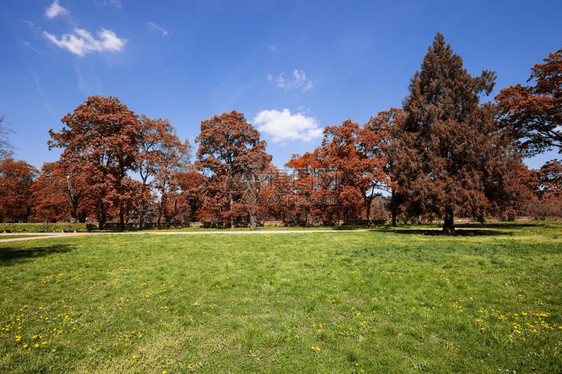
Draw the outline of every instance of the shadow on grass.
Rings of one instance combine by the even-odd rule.
[[[0,248],[0,266],[11,266],[21,262],[29,261],[34,258],[42,257],[58,253],[64,253],[69,252],[74,249],[72,246],[66,245],[56,244],[54,245],[46,245],[29,248],[4,247]]]
[[[411,234],[431,236],[440,236],[447,237],[462,236],[460,237],[469,236],[467,237],[476,236],[499,236],[512,235],[512,233],[499,230],[489,230],[481,229],[477,230],[465,229],[456,229],[455,234],[449,234],[445,233],[441,230],[423,229],[390,229],[384,231],[389,232],[393,232],[399,234]]]

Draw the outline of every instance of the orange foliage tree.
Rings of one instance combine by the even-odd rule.
[[[546,57],[543,64],[536,64],[532,69],[530,80],[534,80],[535,86],[524,86],[520,84],[503,89],[495,98],[500,111],[500,119],[503,125],[512,130],[519,143],[520,150],[527,155],[534,155],[544,151],[558,148],[558,152],[562,153],[562,48]]]
[[[389,181],[385,168],[387,163],[386,156],[383,151],[383,139],[387,138],[382,131],[374,131],[373,126],[363,128],[347,119],[342,125],[326,127],[324,131],[324,138],[320,147],[313,152],[302,155],[294,155],[286,165],[294,169],[297,177],[296,185],[306,222],[308,213],[316,216],[318,220],[326,222],[335,222],[341,220],[346,222],[358,220],[364,218],[371,220],[371,206],[377,190],[387,185]]]
[[[141,114],[137,135],[139,150],[135,162],[135,169],[139,174],[141,181],[140,190],[136,199],[137,212],[139,223],[139,229],[143,226],[147,213],[152,204],[153,198],[151,190],[158,192],[160,200],[156,207],[158,224],[160,224],[162,217],[169,224],[173,218],[178,215],[183,207],[178,206],[178,184],[175,180],[180,173],[185,173],[189,165],[189,153],[192,148],[186,139],[183,143],[177,136],[175,130],[168,120],[158,119],[151,119]]]
[[[127,185],[124,181],[128,172],[134,169],[134,164],[138,154],[138,144],[137,131],[139,127],[138,117],[115,97],[92,96],[61,120],[66,126],[58,132],[50,131],[50,135],[52,139],[49,143],[50,148],[58,147],[63,149],[60,160],[71,175],[77,175],[85,179],[89,187],[89,192],[95,204],[99,229],[103,228],[111,209],[117,212],[122,229],[124,225],[127,201],[132,196],[126,191]]]
[[[27,222],[32,213],[33,190],[32,186],[39,173],[36,168],[24,161],[17,161],[9,157],[0,161],[0,221],[19,222]]]
[[[212,118],[201,123],[201,132],[195,141],[199,144],[197,155],[196,167],[207,179],[206,187],[201,190],[205,197],[202,209],[203,217],[209,220],[229,224],[232,228],[236,221],[243,221],[248,218],[252,229],[257,225],[258,203],[264,176],[272,157],[265,152],[266,145],[265,141],[261,140],[259,132],[246,120],[243,114],[233,111]]]

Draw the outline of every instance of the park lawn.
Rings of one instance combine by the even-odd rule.
[[[48,372],[110,373],[261,372],[289,373],[412,372],[444,373],[455,372],[558,372],[562,366],[562,271],[562,228],[534,228],[470,230],[455,236],[444,236],[432,231],[340,231],[324,233],[241,235],[160,235],[141,234],[93,236],[0,243],[0,372],[21,373]]]
[[[9,239],[14,239],[27,238],[36,237],[39,235],[28,234],[30,235],[22,234],[0,234],[0,240]]]

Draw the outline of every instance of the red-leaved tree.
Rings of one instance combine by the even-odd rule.
[[[24,161],[17,161],[12,158],[6,158],[0,161],[0,221],[19,222],[27,222],[32,213],[33,191],[32,186],[39,173],[36,168]]]
[[[99,229],[103,227],[108,218],[108,213],[111,209],[118,214],[120,224],[123,229],[125,220],[127,200],[133,197],[127,191],[127,184],[123,182],[129,171],[133,170],[138,153],[138,135],[139,122],[138,117],[115,97],[91,96],[71,113],[62,118],[65,127],[58,132],[49,131],[52,140],[48,142],[50,148],[58,147],[63,149],[60,160],[72,178],[84,179],[89,187],[89,192],[95,204]]]
[[[233,111],[212,118],[201,123],[201,134],[195,139],[199,144],[197,155],[196,167],[207,179],[207,184],[202,192],[205,197],[202,209],[203,217],[209,220],[223,223],[228,222],[232,228],[236,221],[243,221],[247,216],[253,229],[257,224],[257,217],[259,206],[258,202],[264,175],[272,157],[265,152],[266,145],[265,141],[261,140],[259,132],[246,120],[243,114]]]
[[[562,150],[562,48],[546,57],[543,64],[537,64],[531,69],[532,73],[529,81],[534,80],[535,86],[523,86],[519,84],[501,90],[495,99],[500,110],[499,115],[502,124],[513,131],[514,137],[518,140],[520,150],[529,156],[556,148],[560,154]]]

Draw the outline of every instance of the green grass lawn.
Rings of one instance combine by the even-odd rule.
[[[70,372],[99,373],[273,372],[278,373],[422,372],[435,373],[559,372],[562,366],[562,229],[534,227],[494,228],[464,231],[458,236],[445,236],[429,231],[404,230],[399,232],[347,231],[324,233],[240,235],[107,235],[0,243],[0,373]]]
[[[13,239],[26,238],[35,237],[39,235],[27,234],[20,234],[22,235],[16,234],[0,234],[0,240],[7,239]]]

